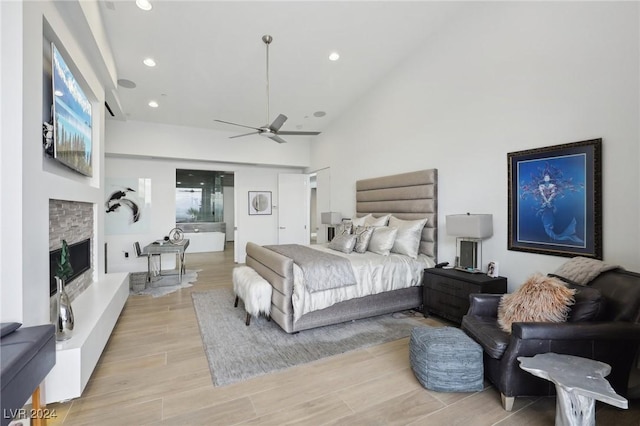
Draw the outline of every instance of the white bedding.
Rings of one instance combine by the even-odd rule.
[[[323,251],[349,259],[358,285],[349,286],[311,293],[305,288],[302,270],[294,263],[294,288],[292,300],[295,321],[308,312],[323,309],[339,302],[378,293],[420,285],[424,268],[433,267],[435,263],[425,255],[419,255],[417,259],[413,259],[407,256],[391,253],[388,257],[370,252],[345,254],[328,248],[324,245],[312,245],[311,248]]]

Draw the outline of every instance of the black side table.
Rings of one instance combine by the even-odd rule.
[[[423,282],[423,301],[425,318],[431,313],[461,324],[463,317],[469,309],[469,293],[485,293],[502,294],[507,292],[507,277],[493,277],[480,273],[470,273],[454,269],[434,268],[424,269]]]

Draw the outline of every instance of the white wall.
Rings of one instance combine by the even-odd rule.
[[[239,262],[244,262],[244,249],[247,241],[253,241],[262,244],[276,244],[278,236],[277,231],[277,209],[271,216],[248,216],[248,200],[247,191],[273,191],[273,200],[277,200],[277,181],[278,173],[292,173],[292,169],[187,160],[152,159],[146,158],[119,158],[107,157],[106,162],[106,178],[151,178],[151,210],[150,215],[151,223],[149,232],[141,234],[106,235],[109,272],[123,272],[146,271],[147,266],[146,258],[136,259],[132,244],[137,240],[143,246],[167,235],[171,229],[175,227],[175,207],[176,169],[220,170],[234,172],[234,181],[235,197],[230,198],[235,201],[238,232],[239,237],[235,244],[239,254]],[[163,260],[163,269],[173,268],[176,260],[169,255],[164,255]],[[130,253],[128,258],[124,256],[124,252]],[[187,248],[187,266],[189,251]],[[108,140],[113,137],[109,133]],[[233,227],[233,219],[229,222]]]
[[[50,198],[95,203],[102,201],[101,181],[103,156],[104,91],[110,80],[108,71],[101,69],[89,60],[85,43],[93,39],[92,24],[81,25],[70,16],[81,7],[77,2],[0,2],[2,10],[1,41],[2,93],[2,193],[1,218],[2,224],[0,273],[1,321],[20,321],[26,325],[49,323],[49,243],[48,204]],[[43,41],[44,37],[56,43],[68,62],[93,105],[93,178],[86,178],[59,165],[52,160],[44,157],[42,149]],[[93,247],[95,278],[99,278],[103,270],[102,256],[103,214],[96,211]]]
[[[552,272],[567,258],[507,251],[507,152],[603,137],[603,214],[604,260],[634,270],[640,270],[639,144],[639,15],[637,2],[599,2],[517,3],[470,3],[457,19],[439,30],[438,36],[396,69],[320,136],[312,147],[312,170],[331,166],[331,208],[349,216],[355,211],[355,180],[434,167],[439,170],[439,260],[454,262],[455,242],[444,230],[445,215],[466,212],[494,214],[494,237],[484,242],[484,260],[500,261],[500,273],[509,278],[509,286],[513,291],[532,271]]]
[[[225,241],[234,241],[235,214],[235,196],[234,198],[235,191],[234,187],[229,186],[225,186],[223,189],[223,214],[224,220],[226,224],[226,230]]]
[[[22,53],[22,5],[17,2],[0,2],[0,173],[0,234],[2,239],[0,246],[0,291],[2,295],[0,303],[0,315],[3,321],[22,321],[23,296],[22,291],[22,228],[22,161],[18,160],[22,155],[22,143],[10,143],[22,140],[22,89],[23,85],[22,72],[23,66],[22,61],[10,59],[20,57]]]
[[[148,243],[167,233],[175,224],[175,168],[227,171],[234,171],[234,208],[238,235],[235,242],[236,262],[244,262],[246,241],[252,241],[262,244],[277,244],[277,210],[270,216],[248,216],[248,202],[247,191],[272,191],[273,200],[277,200],[277,173],[301,173],[310,163],[310,141],[306,137],[284,144],[279,144],[263,138],[227,139],[234,134],[207,129],[131,121],[108,120],[106,124],[107,177],[148,177],[152,179],[152,221],[151,232],[147,235],[107,236],[109,262],[109,271],[140,271],[146,269],[146,261],[132,257],[125,259],[122,252],[131,250],[135,238]],[[157,194],[158,187],[162,190],[162,194]]]
[[[207,129],[131,121],[122,121],[108,120],[107,125],[107,155],[119,155],[153,157],[163,159],[192,159],[204,161],[280,166],[301,168],[309,166],[310,138],[301,137],[284,144],[279,144],[265,138],[255,136],[236,139],[228,139],[233,133]]]

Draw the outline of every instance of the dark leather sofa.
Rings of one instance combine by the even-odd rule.
[[[555,395],[555,387],[551,382],[535,377],[521,369],[516,357],[523,356],[530,357],[536,354],[551,352],[574,355],[601,361],[610,365],[613,369],[607,378],[618,394],[627,395],[629,376],[634,364],[640,342],[640,274],[619,269],[615,269],[601,274],[585,286],[580,286],[560,277],[570,286],[577,289],[576,302],[573,306],[567,323],[513,323],[511,335],[502,331],[497,323],[497,312],[501,295],[483,294],[470,294],[470,308],[462,323],[462,329],[483,347],[485,377],[494,384],[501,393],[503,406],[507,411],[511,410],[515,397],[528,396]]]

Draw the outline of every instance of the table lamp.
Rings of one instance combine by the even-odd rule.
[[[456,237],[456,245],[457,250],[455,268],[469,272],[481,272],[480,266],[482,265],[482,240],[493,236],[492,214],[468,214],[446,215],[446,226],[447,234]]]
[[[341,223],[342,219],[342,216],[340,212],[321,212],[321,223],[328,226],[328,241],[332,240],[335,234],[335,229],[334,225]]]

